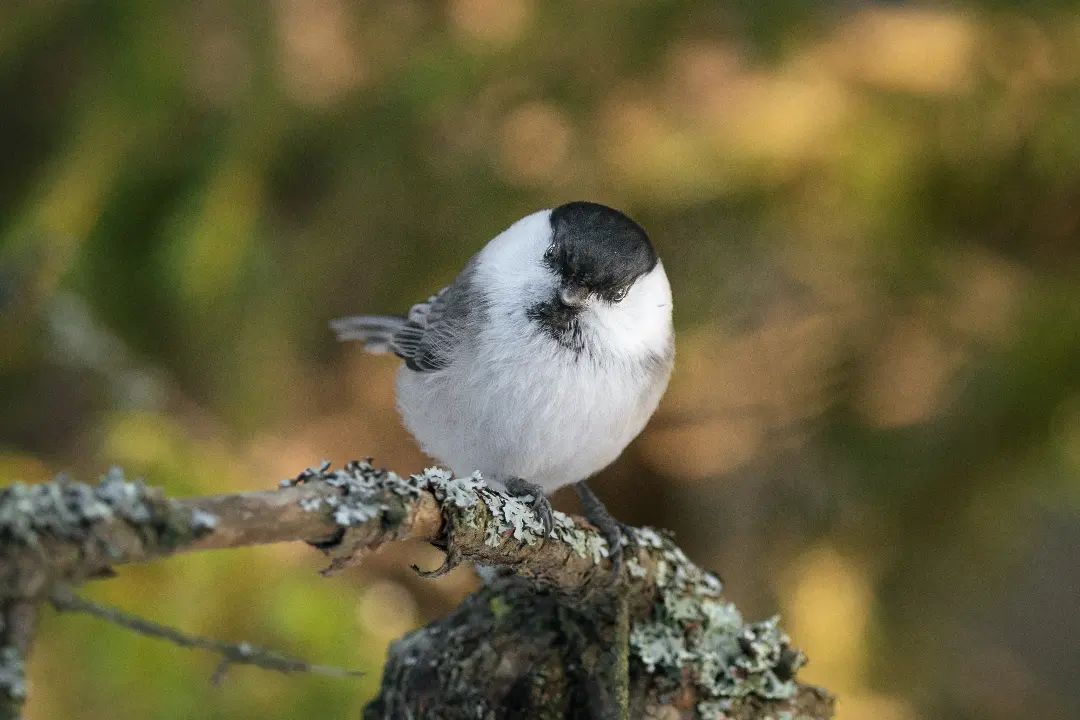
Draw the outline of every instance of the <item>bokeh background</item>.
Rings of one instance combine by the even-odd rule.
[[[112,463],[180,495],[263,489],[319,460],[369,456],[402,473],[427,463],[397,421],[391,389],[397,362],[334,344],[326,320],[346,313],[402,311],[451,279],[470,254],[520,215],[572,199],[593,199],[627,210],[651,232],[674,285],[679,358],[671,388],[648,430],[595,485],[622,519],[674,529],[693,558],[720,572],[747,616],[783,614],[785,625],[812,659],[803,676],[840,694],[840,720],[1080,718],[1080,157],[1080,15],[1074,2],[867,2],[419,0],[149,1],[42,0],[0,3],[0,482],[45,480],[60,470],[91,481]],[[339,578],[319,578],[320,558],[302,545],[189,556],[129,569],[86,590],[93,597],[189,630],[369,671],[359,682],[233,669],[219,688],[208,683],[215,661],[79,617],[47,615],[31,668],[30,718],[350,718],[375,692],[388,642],[452,608],[475,583],[467,568],[435,583],[413,578],[408,562],[438,564],[438,552],[417,546],[390,550]]]

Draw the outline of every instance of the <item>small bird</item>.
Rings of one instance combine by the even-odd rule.
[[[331,324],[340,340],[362,342],[369,353],[393,353],[405,361],[396,379],[397,404],[405,425],[426,452],[461,477],[479,471],[488,482],[528,501],[542,522],[547,536],[552,528],[552,510],[547,494],[574,483],[587,516],[607,538],[616,573],[621,569],[621,528],[584,481],[614,461],[641,431],[656,408],[668,382],[674,359],[671,292],[664,269],[644,229],[618,210],[591,202],[573,202],[526,216],[495,237],[469,261],[453,282],[402,316],[359,316],[336,319]]]

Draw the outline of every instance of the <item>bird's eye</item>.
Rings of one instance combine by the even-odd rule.
[[[610,297],[610,298],[613,303],[617,303],[624,299],[629,291],[629,287],[624,287],[615,291]]]
[[[556,254],[556,248],[555,243],[551,243],[548,247],[544,253],[543,257],[545,261],[554,261]]]

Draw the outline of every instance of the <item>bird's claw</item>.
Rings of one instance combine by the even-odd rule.
[[[609,580],[609,584],[616,585],[622,576],[625,556],[624,547],[624,537],[633,537],[631,529],[614,518],[606,507],[582,480],[575,485],[585,516],[599,531],[607,543],[608,547],[608,557],[612,564]]]
[[[626,526],[616,520],[610,524],[604,524],[597,519],[589,518],[597,527],[607,543],[609,551],[609,559],[612,564],[611,571],[609,575],[609,583],[613,585],[622,577],[626,554],[624,546],[624,537],[628,535]]]
[[[512,495],[520,499],[530,507],[537,517],[543,528],[542,540],[546,539],[552,532],[554,527],[554,511],[550,501],[539,486],[520,478],[512,478],[505,483],[507,491]],[[529,496],[531,500],[526,500],[525,496]]]
[[[538,517],[543,527],[543,538],[547,538],[552,533],[554,526],[554,521],[553,508],[549,499],[545,495],[541,494],[537,496],[534,494],[534,498],[530,505],[531,508]]]

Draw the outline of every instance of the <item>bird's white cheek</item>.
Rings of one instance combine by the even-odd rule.
[[[651,281],[639,287],[635,286],[622,302],[613,304],[596,300],[582,316],[583,325],[591,330],[597,340],[613,351],[633,354],[643,352],[655,352],[667,346],[671,336],[671,299],[665,278],[658,282],[650,278],[642,278]]]

